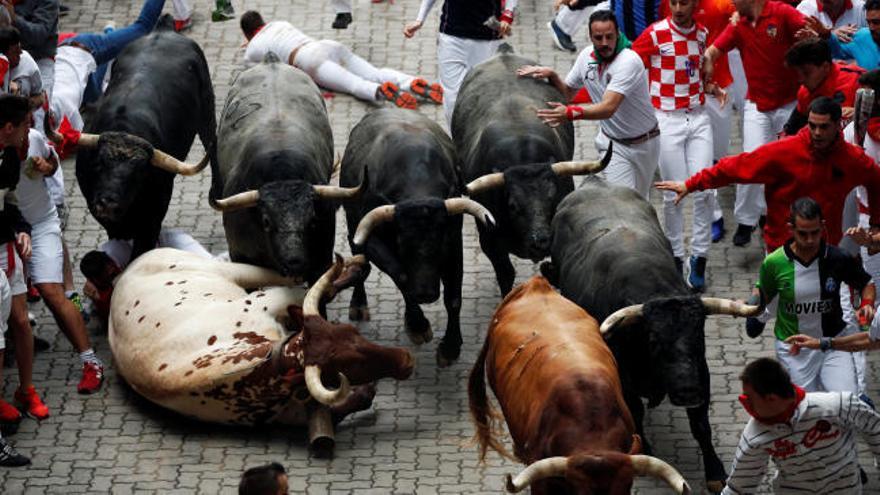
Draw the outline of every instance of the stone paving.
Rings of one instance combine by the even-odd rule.
[[[194,422],[159,408],[139,397],[115,374],[106,336],[93,327],[92,336],[98,354],[108,363],[106,383],[98,395],[79,396],[74,389],[81,373],[78,359],[41,302],[31,306],[38,317],[37,333],[52,342],[52,349],[36,357],[34,381],[53,414],[40,424],[27,419],[13,438],[15,446],[34,460],[27,469],[0,469],[0,493],[234,493],[243,468],[277,460],[288,468],[292,493],[368,493],[373,494],[502,493],[504,476],[521,468],[493,454],[484,468],[478,465],[467,404],[466,378],[482,342],[488,320],[500,298],[491,267],[480,251],[471,219],[464,221],[465,269],[461,318],[464,344],[460,361],[443,371],[435,366],[435,341],[414,349],[418,364],[412,378],[405,382],[381,381],[373,408],[350,417],[338,427],[336,455],[332,460],[313,459],[308,456],[306,434],[302,429],[279,427],[237,429]],[[234,1],[238,14],[249,8],[259,9],[267,20],[288,19],[314,36],[337,39],[378,66],[387,66],[436,79],[436,38],[439,4],[415,39],[405,40],[401,33],[405,21],[416,17],[418,0],[373,4],[366,0],[355,1],[354,22],[345,32],[330,29],[334,14],[328,2],[257,0],[246,5]],[[736,400],[739,390],[738,374],[748,360],[773,354],[771,331],[756,341],[744,336],[742,320],[714,316],[706,324],[707,356],[712,375],[711,418],[716,449],[729,467],[746,416]],[[666,403],[647,414],[646,428],[658,456],[677,466],[697,493],[705,491],[699,451],[690,434],[685,412]],[[202,45],[211,67],[219,114],[232,77],[240,68],[242,36],[235,21],[211,23],[209,1],[197,0],[194,26],[187,34]],[[226,249],[220,217],[207,206],[208,172],[196,177],[178,179],[165,225],[186,229],[215,254]],[[758,241],[745,248],[733,248],[729,236],[711,251],[709,295],[746,297],[757,272],[763,247]],[[511,41],[519,52],[566,72],[576,55],[555,50],[546,27],[553,2],[523,1]],[[360,325],[362,333],[379,343],[412,346],[402,332],[403,302],[388,278],[374,270],[368,285],[373,321]],[[61,20],[61,30],[98,30],[111,20],[121,26],[135,18],[141,5],[131,0],[65,0],[72,13]],[[107,238],[86,210],[70,161],[64,164],[71,217],[66,237],[75,261]],[[327,100],[337,151],[342,154],[350,130],[371,107],[343,94]],[[577,158],[595,158],[593,124],[577,123]],[[440,303],[424,307],[435,329],[445,327],[445,313]],[[345,319],[348,293],[329,306],[329,317]],[[4,369],[3,396],[10,399],[17,382],[13,369]],[[654,480],[639,480],[635,493],[667,493]],[[880,491],[875,468],[862,447],[863,463],[871,476],[870,492]],[[731,190],[720,195],[729,227],[733,223]],[[537,266],[517,261],[518,282],[536,272]],[[340,211],[336,249],[348,254],[343,235],[345,222]],[[441,108],[426,104],[419,110],[442,122]],[[203,149],[197,140],[190,157],[200,157]],[[868,376],[877,377],[876,361],[871,359]],[[584,46],[586,34],[579,34],[575,41]],[[880,397],[875,384],[871,395]],[[77,284],[84,282],[77,271]]]

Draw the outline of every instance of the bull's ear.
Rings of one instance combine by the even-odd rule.
[[[290,305],[287,309],[289,316],[290,316],[293,327],[302,330],[305,328],[304,321],[303,311],[301,306],[294,305]]]

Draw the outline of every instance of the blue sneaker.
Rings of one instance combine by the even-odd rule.
[[[555,45],[561,50],[566,50],[572,52],[577,51],[577,48],[569,35],[562,30],[553,19],[548,25]]]
[[[687,279],[688,284],[695,292],[701,292],[705,290],[705,270],[707,261],[705,257],[691,256],[689,262],[690,272]]]
[[[711,237],[712,243],[716,243],[723,239],[726,232],[724,225],[724,219],[720,218],[719,220],[713,222],[711,228]]]

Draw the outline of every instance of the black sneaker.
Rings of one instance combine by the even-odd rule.
[[[737,229],[733,237],[732,241],[735,246],[741,247],[745,246],[750,243],[752,233],[756,227],[742,224],[738,224]]]
[[[748,336],[752,338],[756,338],[761,335],[765,327],[765,323],[762,322],[756,318],[752,317],[748,317],[746,320],[746,332]]]
[[[552,20],[548,25],[555,44],[560,50],[566,50],[574,53],[577,49],[570,36],[562,30],[554,20]]]
[[[347,29],[348,25],[353,21],[352,14],[350,13],[337,13],[334,21],[332,24],[332,29]]]
[[[0,466],[9,467],[18,467],[28,465],[31,463],[30,459],[18,453],[4,438],[0,438]]]

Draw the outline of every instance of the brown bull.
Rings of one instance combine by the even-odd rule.
[[[532,485],[532,493],[629,494],[635,476],[653,476],[664,480],[678,493],[689,493],[689,486],[673,467],[656,458],[640,454],[640,439],[634,432],[634,423],[623,397],[615,359],[605,343],[596,321],[580,307],[559,295],[543,277],[536,276],[510,293],[495,312],[483,348],[471,373],[469,383],[470,406],[483,461],[489,447],[507,457],[511,457],[492,433],[498,431],[500,418],[488,402],[485,384],[486,375],[499,403],[514,443],[514,456],[529,466],[515,478],[508,477],[507,491],[516,492]]]

